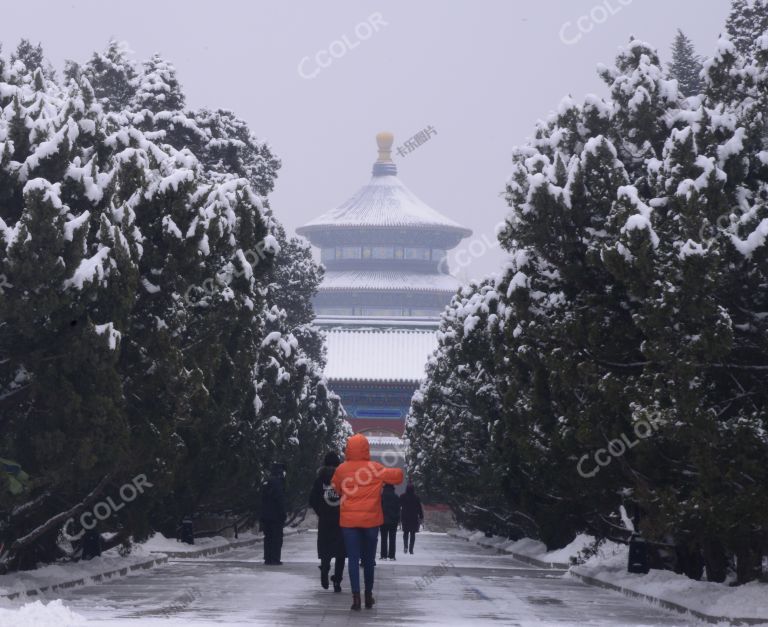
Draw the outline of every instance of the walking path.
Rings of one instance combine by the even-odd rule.
[[[283,566],[263,566],[260,545],[198,560],[170,560],[169,564],[116,581],[57,592],[74,612],[103,625],[230,625],[235,624],[268,625],[510,625],[545,627],[549,625],[623,626],[636,625],[692,625],[696,622],[612,592],[587,586],[554,571],[540,569],[458,539],[439,534],[418,534],[415,555],[398,555],[397,562],[381,561],[376,568],[375,609],[352,613],[349,609],[351,598],[346,572],[341,595],[320,588],[315,546],[316,533],[287,537],[283,552]],[[429,581],[430,571],[437,576]]]

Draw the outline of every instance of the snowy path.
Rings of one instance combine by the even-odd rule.
[[[261,546],[239,549],[222,555],[195,561],[177,562],[113,582],[76,589],[65,593],[64,603],[75,612],[101,625],[261,624],[266,625],[534,625],[541,627],[548,625],[690,625],[687,619],[605,590],[588,587],[555,572],[536,569],[511,558],[444,535],[418,534],[415,555],[399,555],[397,562],[380,562],[376,570],[376,608],[358,613],[349,612],[350,596],[346,572],[342,595],[320,589],[315,557],[316,534],[307,533],[286,538],[282,567],[265,567],[261,562]],[[420,591],[416,582],[445,559],[454,565]]]

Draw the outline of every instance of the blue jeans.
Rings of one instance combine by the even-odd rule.
[[[360,584],[359,563],[362,556],[365,585],[365,592],[372,592],[374,583],[374,563],[378,539],[379,527],[363,528],[342,528],[349,566],[348,571],[352,593],[360,593]]]

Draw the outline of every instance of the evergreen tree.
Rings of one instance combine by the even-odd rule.
[[[729,560],[734,559],[739,583],[758,578],[767,546],[762,514],[768,507],[768,477],[761,461],[768,452],[765,388],[760,383],[768,365],[765,322],[767,198],[764,119],[768,95],[767,44],[758,38],[754,52],[743,56],[730,41],[720,40],[715,56],[704,65],[705,95],[683,100],[674,81],[665,80],[656,52],[635,40],[618,56],[615,67],[600,70],[611,91],[608,103],[590,96],[582,106],[567,98],[527,145],[515,150],[506,193],[511,211],[499,240],[511,256],[502,276],[493,286],[500,303],[487,309],[505,322],[477,351],[451,309],[442,317],[441,330],[453,329],[450,341],[443,338],[424,385],[414,398],[408,426],[411,472],[441,492],[462,516],[462,502],[482,513],[473,522],[483,527],[539,537],[550,546],[563,546],[580,530],[625,542],[629,536],[618,513],[622,505],[640,517],[640,530],[651,540],[678,546],[678,568],[693,577],[723,581]],[[492,438],[487,457],[474,457],[448,436],[453,423],[469,434],[478,422]],[[495,375],[485,384],[463,386],[451,373],[472,373],[477,356],[494,354]],[[482,408],[475,396],[488,385],[501,398]],[[491,486],[492,497],[479,504],[483,491],[463,476],[480,477]],[[465,321],[487,310],[463,304],[458,309]],[[474,408],[472,421],[461,414],[464,408]]]
[[[50,63],[45,60],[43,49],[41,44],[33,45],[28,39],[21,39],[15,51],[11,55],[11,64],[15,67],[16,71],[20,71],[22,75],[31,78],[36,70],[40,69],[46,79],[53,80],[55,77],[55,73]]]
[[[768,2],[764,0],[732,0],[731,9],[726,22],[726,31],[730,40],[735,46],[738,52],[743,55],[751,53],[755,47],[756,41],[768,28]]]
[[[122,273],[128,279],[131,264],[103,194],[77,180],[79,165],[88,158],[87,179],[104,183],[103,160],[90,149],[99,136],[98,113],[91,109],[92,94],[78,90],[65,95],[37,69],[28,77],[20,66],[4,87],[1,107],[10,113],[7,126],[0,128],[4,200],[0,222],[3,240],[0,270],[8,284],[0,297],[0,351],[4,356],[0,380],[4,426],[2,444],[30,473],[35,498],[3,525],[5,552],[0,558],[0,567],[30,565],[57,555],[56,530],[50,521],[66,506],[76,506],[89,493],[97,497],[128,464],[129,436],[124,413],[118,362],[120,335],[113,322],[126,315],[131,297],[116,302],[110,298],[109,278]]]
[[[286,236],[253,188],[270,191],[279,161],[231,113],[218,114],[216,123],[199,123],[195,113],[183,110],[184,98],[171,66],[154,56],[131,96],[130,62],[121,46],[113,45],[104,57],[96,57],[81,71],[70,65],[65,90],[37,67],[28,50],[10,65],[0,61],[0,312],[0,448],[30,475],[26,490],[0,494],[0,570],[76,554],[77,547],[59,537],[66,516],[75,517],[140,473],[149,478],[152,490],[102,523],[101,531],[114,531],[110,544],[145,538],[154,528],[173,533],[179,518],[190,511],[225,509],[256,515],[256,491],[271,460],[280,459],[292,465],[291,498],[297,509],[305,504],[304,488],[327,447],[338,447],[348,430],[338,398],[329,391],[322,375],[322,347],[309,305],[290,301],[281,290],[297,299],[310,298],[321,276],[306,247]],[[131,109],[117,109],[121,90]],[[288,246],[282,258],[280,239]],[[67,532],[80,530],[76,521]]]
[[[247,179],[256,193],[265,198],[273,190],[278,171],[281,165],[280,160],[274,156],[269,146],[253,136],[246,122],[238,118],[230,111],[221,109],[214,111],[200,109],[191,114],[194,118],[195,124],[200,130],[197,136],[198,142],[192,150],[199,156],[209,171],[240,176]]]
[[[156,114],[166,111],[175,111],[182,110],[185,105],[185,98],[176,75],[175,67],[164,59],[158,54],[154,54],[144,65],[143,71],[134,97],[136,110],[145,111]]]
[[[452,300],[443,317],[438,332],[438,351],[428,362],[426,380],[415,394],[406,427],[406,436],[409,442],[409,464],[411,475],[425,496],[451,505],[462,523],[478,526],[486,530],[509,532],[519,535],[534,535],[536,531],[513,503],[499,503],[499,495],[504,493],[499,466],[497,434],[502,416],[499,410],[503,396],[503,380],[499,373],[499,354],[505,321],[494,282],[490,280],[462,288]]]
[[[138,75],[135,66],[130,56],[130,51],[125,43],[114,40],[110,40],[106,51],[102,53],[94,53],[89,61],[80,71],[90,84],[98,101],[105,111],[121,111],[126,110],[136,96]],[[71,71],[71,75],[77,74]]]
[[[679,28],[672,45],[672,61],[668,64],[670,76],[678,81],[678,87],[682,95],[687,97],[701,93],[703,85],[700,75],[703,66],[701,59],[696,53],[692,42]]]
[[[219,256],[213,250],[213,235],[198,245],[207,261],[198,263],[196,280],[186,290],[193,303],[185,323],[191,349],[184,354],[187,361],[192,360],[203,395],[193,406],[192,428],[184,428],[180,438],[189,444],[182,462],[186,468],[175,477],[178,513],[196,506],[228,508],[249,511],[257,501],[255,491],[271,461],[279,458],[289,466],[289,498],[300,507],[306,502],[304,491],[325,447],[339,444],[342,411],[338,398],[329,392],[321,374],[323,359],[322,337],[312,323],[314,316],[310,303],[322,278],[307,246],[287,237],[270,210],[258,199],[257,213],[263,213],[264,225],[248,227],[237,239],[240,248],[222,248]],[[169,149],[193,152],[208,181],[233,192],[245,185],[263,195],[271,191],[279,164],[267,145],[255,140],[246,124],[227,111],[183,111],[184,97],[172,66],[156,55],[147,64],[132,106],[139,114],[134,118],[147,135],[167,144]],[[232,295],[244,290],[250,294],[245,303],[247,310],[234,311]],[[233,377],[233,372],[247,372],[257,385]],[[190,233],[195,223],[177,222],[182,232]],[[210,465],[210,473],[198,473],[202,462]],[[208,229],[209,214],[204,219]]]
[[[187,149],[200,159],[204,167],[210,164],[201,148],[207,142],[204,130],[199,128],[193,112],[185,110],[185,97],[177,77],[175,67],[158,54],[154,54],[150,59],[143,64],[143,71],[136,80],[136,88],[129,106],[132,117],[132,122],[154,141],[171,146],[177,150]]]

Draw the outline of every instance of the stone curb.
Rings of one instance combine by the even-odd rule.
[[[149,560],[109,571],[61,583],[0,595],[0,599],[14,600],[24,596],[31,597],[40,596],[48,592],[54,592],[61,589],[67,589],[94,583],[100,583],[106,580],[127,576],[129,572],[140,570],[147,570],[168,563],[169,559],[192,558],[201,557],[260,543],[264,538],[255,538],[247,540],[225,544],[192,552],[150,552],[158,556]],[[285,531],[285,536],[295,535],[306,530],[289,530]]]
[[[495,550],[499,553],[509,555],[520,561],[533,566],[550,569],[567,571],[572,565],[555,562],[548,562],[500,548],[494,545],[488,543],[480,542],[473,542],[479,546]],[[459,539],[465,540],[469,542],[469,538],[464,537],[450,532],[446,535]]]
[[[34,597],[43,595],[48,592],[54,592],[58,590],[72,588],[86,585],[92,583],[98,583],[110,579],[124,577],[131,571],[146,570],[168,562],[168,557],[164,556],[160,556],[150,560],[138,563],[128,566],[66,582],[10,593],[11,594],[0,595],[0,598],[14,600],[22,596]]]
[[[181,559],[188,558],[192,559],[220,553],[233,549],[249,546],[262,542],[263,538],[255,538],[253,539],[224,544],[195,551],[152,551],[151,554],[165,555],[168,559]],[[292,534],[284,534],[287,535],[294,535]]]
[[[192,559],[220,553],[230,550],[247,546],[251,546],[258,543],[263,542],[263,537],[260,537],[247,540],[233,542],[195,551],[186,552],[159,551],[154,553],[167,556],[170,559]],[[284,537],[295,535],[305,532],[305,529],[288,529],[284,531]]]
[[[589,585],[619,592],[629,597],[640,599],[668,610],[674,611],[678,613],[692,616],[707,623],[714,624],[741,625],[757,625],[768,624],[768,618],[735,618],[712,616],[680,604],[669,601],[614,584],[570,570],[569,575]]]

